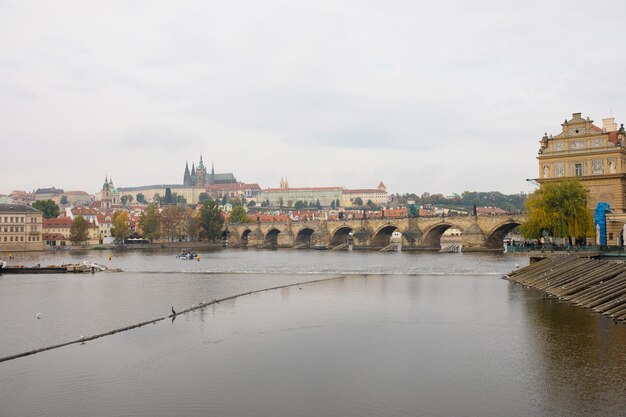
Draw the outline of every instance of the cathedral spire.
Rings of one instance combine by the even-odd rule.
[[[186,161],[185,171],[184,172],[184,176],[183,185],[190,186],[191,184],[191,177],[188,165],[188,161]]]

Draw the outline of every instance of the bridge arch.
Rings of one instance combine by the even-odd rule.
[[[302,244],[306,244],[310,245],[312,242],[311,243],[311,238],[315,230],[309,227],[305,227],[301,229],[300,229],[296,235],[295,242],[294,240],[295,245]]]
[[[498,226],[492,231],[490,232],[485,241],[485,245],[487,249],[500,249],[504,250],[503,241],[507,234],[511,232],[513,229],[521,224],[520,222],[514,220],[510,220]]]
[[[391,241],[391,236],[394,231],[398,229],[398,227],[392,224],[387,225],[383,226],[376,231],[371,241],[371,246],[376,247],[385,247],[389,245]]]
[[[251,229],[246,228],[242,233],[240,237],[240,242],[243,244],[247,244],[250,233],[252,232]]]
[[[444,232],[448,229],[452,227],[461,229],[459,227],[453,224],[449,223],[441,223],[432,227],[426,231],[423,235],[422,246],[426,248],[432,248],[441,249],[441,238]]]
[[[341,226],[334,231],[331,237],[330,242],[331,246],[337,246],[346,243],[348,238],[349,234],[355,230],[349,226]]]
[[[269,243],[273,246],[278,246],[278,236],[281,232],[277,229],[275,228],[270,228],[265,235],[265,243]]]

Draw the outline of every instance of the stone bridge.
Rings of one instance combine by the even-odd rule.
[[[351,235],[356,249],[380,249],[390,244],[391,234],[397,230],[402,233],[402,250],[440,250],[440,238],[448,228],[456,228],[462,232],[462,248],[463,252],[478,251],[492,251],[503,250],[503,239],[511,230],[525,221],[526,217],[522,213],[513,215],[440,217],[395,218],[325,221],[327,220],[278,222],[270,223],[226,224],[223,232],[230,245],[239,245],[253,247],[288,247],[321,245],[331,248],[345,243]]]

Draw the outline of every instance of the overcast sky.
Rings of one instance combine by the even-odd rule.
[[[151,0],[63,1],[0,0],[0,193],[46,187],[97,192],[106,174],[112,177],[117,187],[182,182],[185,161],[215,162],[216,172],[233,172],[239,180],[276,188],[282,175],[288,177],[291,186],[375,187],[382,179],[390,192],[452,192],[497,190],[507,193],[533,190],[524,179],[538,176],[536,157],[542,133],[557,134],[564,119],[579,111],[601,124],[601,119],[612,114],[618,123],[626,122],[626,24],[626,1],[343,1],[339,0],[295,1],[163,1]]]

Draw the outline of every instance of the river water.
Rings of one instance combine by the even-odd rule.
[[[112,253],[95,251],[39,255],[19,254],[16,263],[44,265],[89,260],[124,269],[124,273],[0,276],[0,357],[107,331],[169,314],[171,307],[180,310],[205,301],[247,291],[294,283],[298,285],[236,298],[151,325],[87,342],[0,363],[0,416],[448,416],[626,416],[626,327],[499,278],[525,260],[498,254],[368,253],[353,252],[231,250],[202,253],[200,262],[177,260],[170,251],[133,251]]]

